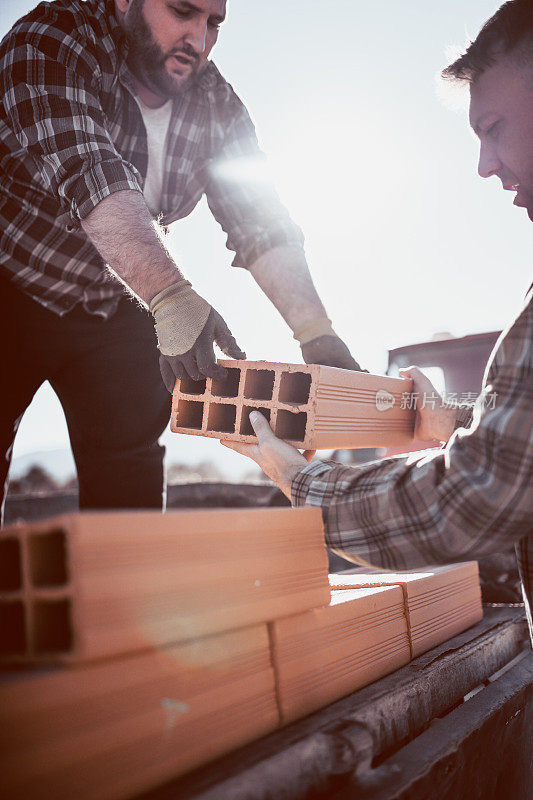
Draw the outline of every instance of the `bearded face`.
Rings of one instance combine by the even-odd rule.
[[[121,22],[129,44],[128,64],[139,81],[160,96],[168,98],[179,95],[197,76],[205,66],[209,55],[218,37],[219,27],[225,16],[225,0],[196,0],[189,2],[178,0],[121,0],[118,7],[124,6]]]

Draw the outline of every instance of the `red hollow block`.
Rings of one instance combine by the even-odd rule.
[[[0,660],[4,663],[77,663],[133,652],[259,623],[330,602],[322,516],[319,508],[204,511],[82,513],[5,529],[0,532],[0,561],[4,557],[0,578]]]
[[[280,724],[266,624],[191,641],[155,652],[145,653],[70,669],[60,668],[46,672],[5,674],[0,685],[0,765],[2,796],[11,800],[116,800],[131,798],[275,729]]]
[[[399,585],[403,590],[411,645],[412,657],[416,657],[461,632],[481,620],[483,615],[478,566],[476,561],[394,572],[369,571],[365,568],[357,568],[340,573],[330,575],[330,584],[333,591],[359,587]]]
[[[227,368],[228,376],[222,381],[209,378],[198,381],[177,380],[173,394],[171,428],[173,432],[246,442],[257,442],[249,420],[250,410],[258,410],[266,417],[277,436],[300,448],[311,449],[379,447],[408,444],[413,440],[414,412],[403,400],[404,395],[412,391],[412,381],[404,379],[321,366],[223,360],[218,362]]]
[[[381,587],[339,591],[334,591],[330,605],[274,621],[270,626],[273,653],[282,723],[287,723],[312,712],[368,684],[408,663],[410,659],[410,649],[403,595],[400,587]]]

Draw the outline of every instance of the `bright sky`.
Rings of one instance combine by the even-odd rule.
[[[512,207],[513,194],[503,192],[498,180],[483,181],[476,174],[477,144],[466,123],[466,111],[452,111],[437,97],[436,76],[446,61],[446,47],[463,44],[500,5],[492,0],[372,0],[336,0],[335,4],[317,0],[229,0],[227,18],[212,58],[249,108],[284,202],[305,233],[312,274],[338,333],[346,340],[356,358],[373,371],[384,371],[387,349],[430,338],[437,331],[449,330],[456,335],[498,329],[508,324],[531,280],[531,226],[524,210]],[[223,234],[203,203],[190,218],[176,225],[171,239],[174,256],[196,288],[220,310],[250,359],[300,361],[299,351],[283,321],[244,271],[228,267],[233,255],[225,250]],[[40,391],[20,429],[14,454],[61,446],[67,441],[65,427],[50,389]],[[174,459],[196,461],[218,455],[219,443],[165,434]],[[1,0],[0,34],[35,4],[26,0]]]

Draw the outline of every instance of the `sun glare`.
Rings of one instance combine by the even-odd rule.
[[[361,125],[355,114],[337,115],[330,115],[331,122],[309,118],[302,122],[302,126],[288,131],[286,146],[276,148],[275,153],[271,153],[272,173],[281,196],[291,210],[293,216],[312,231],[319,224],[330,229],[342,228],[353,231],[355,219],[360,224],[367,220],[374,223],[384,200],[384,187],[390,188],[406,183],[408,165],[387,139],[383,129],[373,124]]]

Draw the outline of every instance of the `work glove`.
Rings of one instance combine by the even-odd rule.
[[[313,321],[295,332],[293,337],[300,342],[303,359],[306,364],[317,364],[351,370],[366,372],[352,356],[346,344],[336,335],[328,318],[324,317]]]
[[[154,297],[150,304],[150,310],[154,317],[160,355],[159,363],[163,381],[168,391],[172,392],[177,378],[199,380],[203,377],[211,377],[217,379],[225,379],[227,372],[225,368],[217,364],[213,345],[214,341],[227,356],[238,359],[245,359],[246,355],[238,346],[228,327],[219,313],[205,300],[193,290],[191,284],[185,279],[181,279],[165,289]]]

